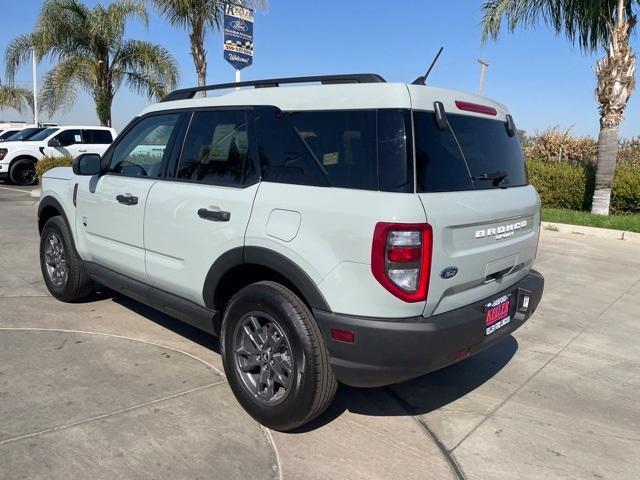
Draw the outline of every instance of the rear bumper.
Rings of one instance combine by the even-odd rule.
[[[505,338],[522,325],[535,311],[541,298],[544,286],[544,277],[533,269],[526,277],[514,285],[490,297],[461,308],[427,318],[421,316],[402,319],[366,318],[314,311],[330,355],[330,360],[337,379],[344,384],[359,387],[373,387],[387,385],[414,378],[446,366],[483,350]],[[506,294],[511,294],[510,322],[490,335],[485,335],[485,304]],[[331,329],[349,330],[355,332],[355,342],[351,344],[331,339]],[[529,297],[529,305],[525,310],[521,304],[525,295]]]

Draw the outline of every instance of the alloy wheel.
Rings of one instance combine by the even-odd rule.
[[[233,338],[234,361],[236,370],[245,386],[259,402],[271,405],[279,404],[286,398],[292,387],[294,372],[290,343],[282,328],[272,317],[262,312],[252,312],[245,315],[236,325]]]
[[[60,238],[57,234],[52,232],[48,236],[45,243],[45,250],[44,257],[47,273],[53,285],[57,288],[63,287],[66,283],[68,276],[68,268],[63,244]]]

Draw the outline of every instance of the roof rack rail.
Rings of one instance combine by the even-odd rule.
[[[278,87],[282,84],[306,83],[319,82],[323,84],[369,83],[381,83],[386,82],[384,78],[377,74],[366,73],[364,74],[347,74],[320,76],[311,76],[282,78],[248,81],[209,85],[176,90],[170,93],[160,101],[163,102],[190,99],[194,97],[197,92],[224,89],[228,89],[238,87],[253,87],[257,88],[274,87]]]

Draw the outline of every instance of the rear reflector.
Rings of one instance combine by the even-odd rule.
[[[455,103],[456,107],[460,110],[467,111],[489,115],[493,116],[497,116],[497,111],[495,108],[479,104],[461,101],[456,100]]]
[[[337,329],[331,329],[331,335],[333,339],[339,341],[347,343],[355,343],[355,333],[351,331],[347,330]]]

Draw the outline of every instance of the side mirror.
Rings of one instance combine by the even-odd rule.
[[[92,176],[101,173],[101,156],[97,154],[93,153],[85,153],[87,154],[82,154],[75,158],[74,158],[72,166],[74,174],[79,175]]]
[[[48,146],[51,147],[61,147],[62,145],[59,139],[55,138],[53,138],[48,142]]]

